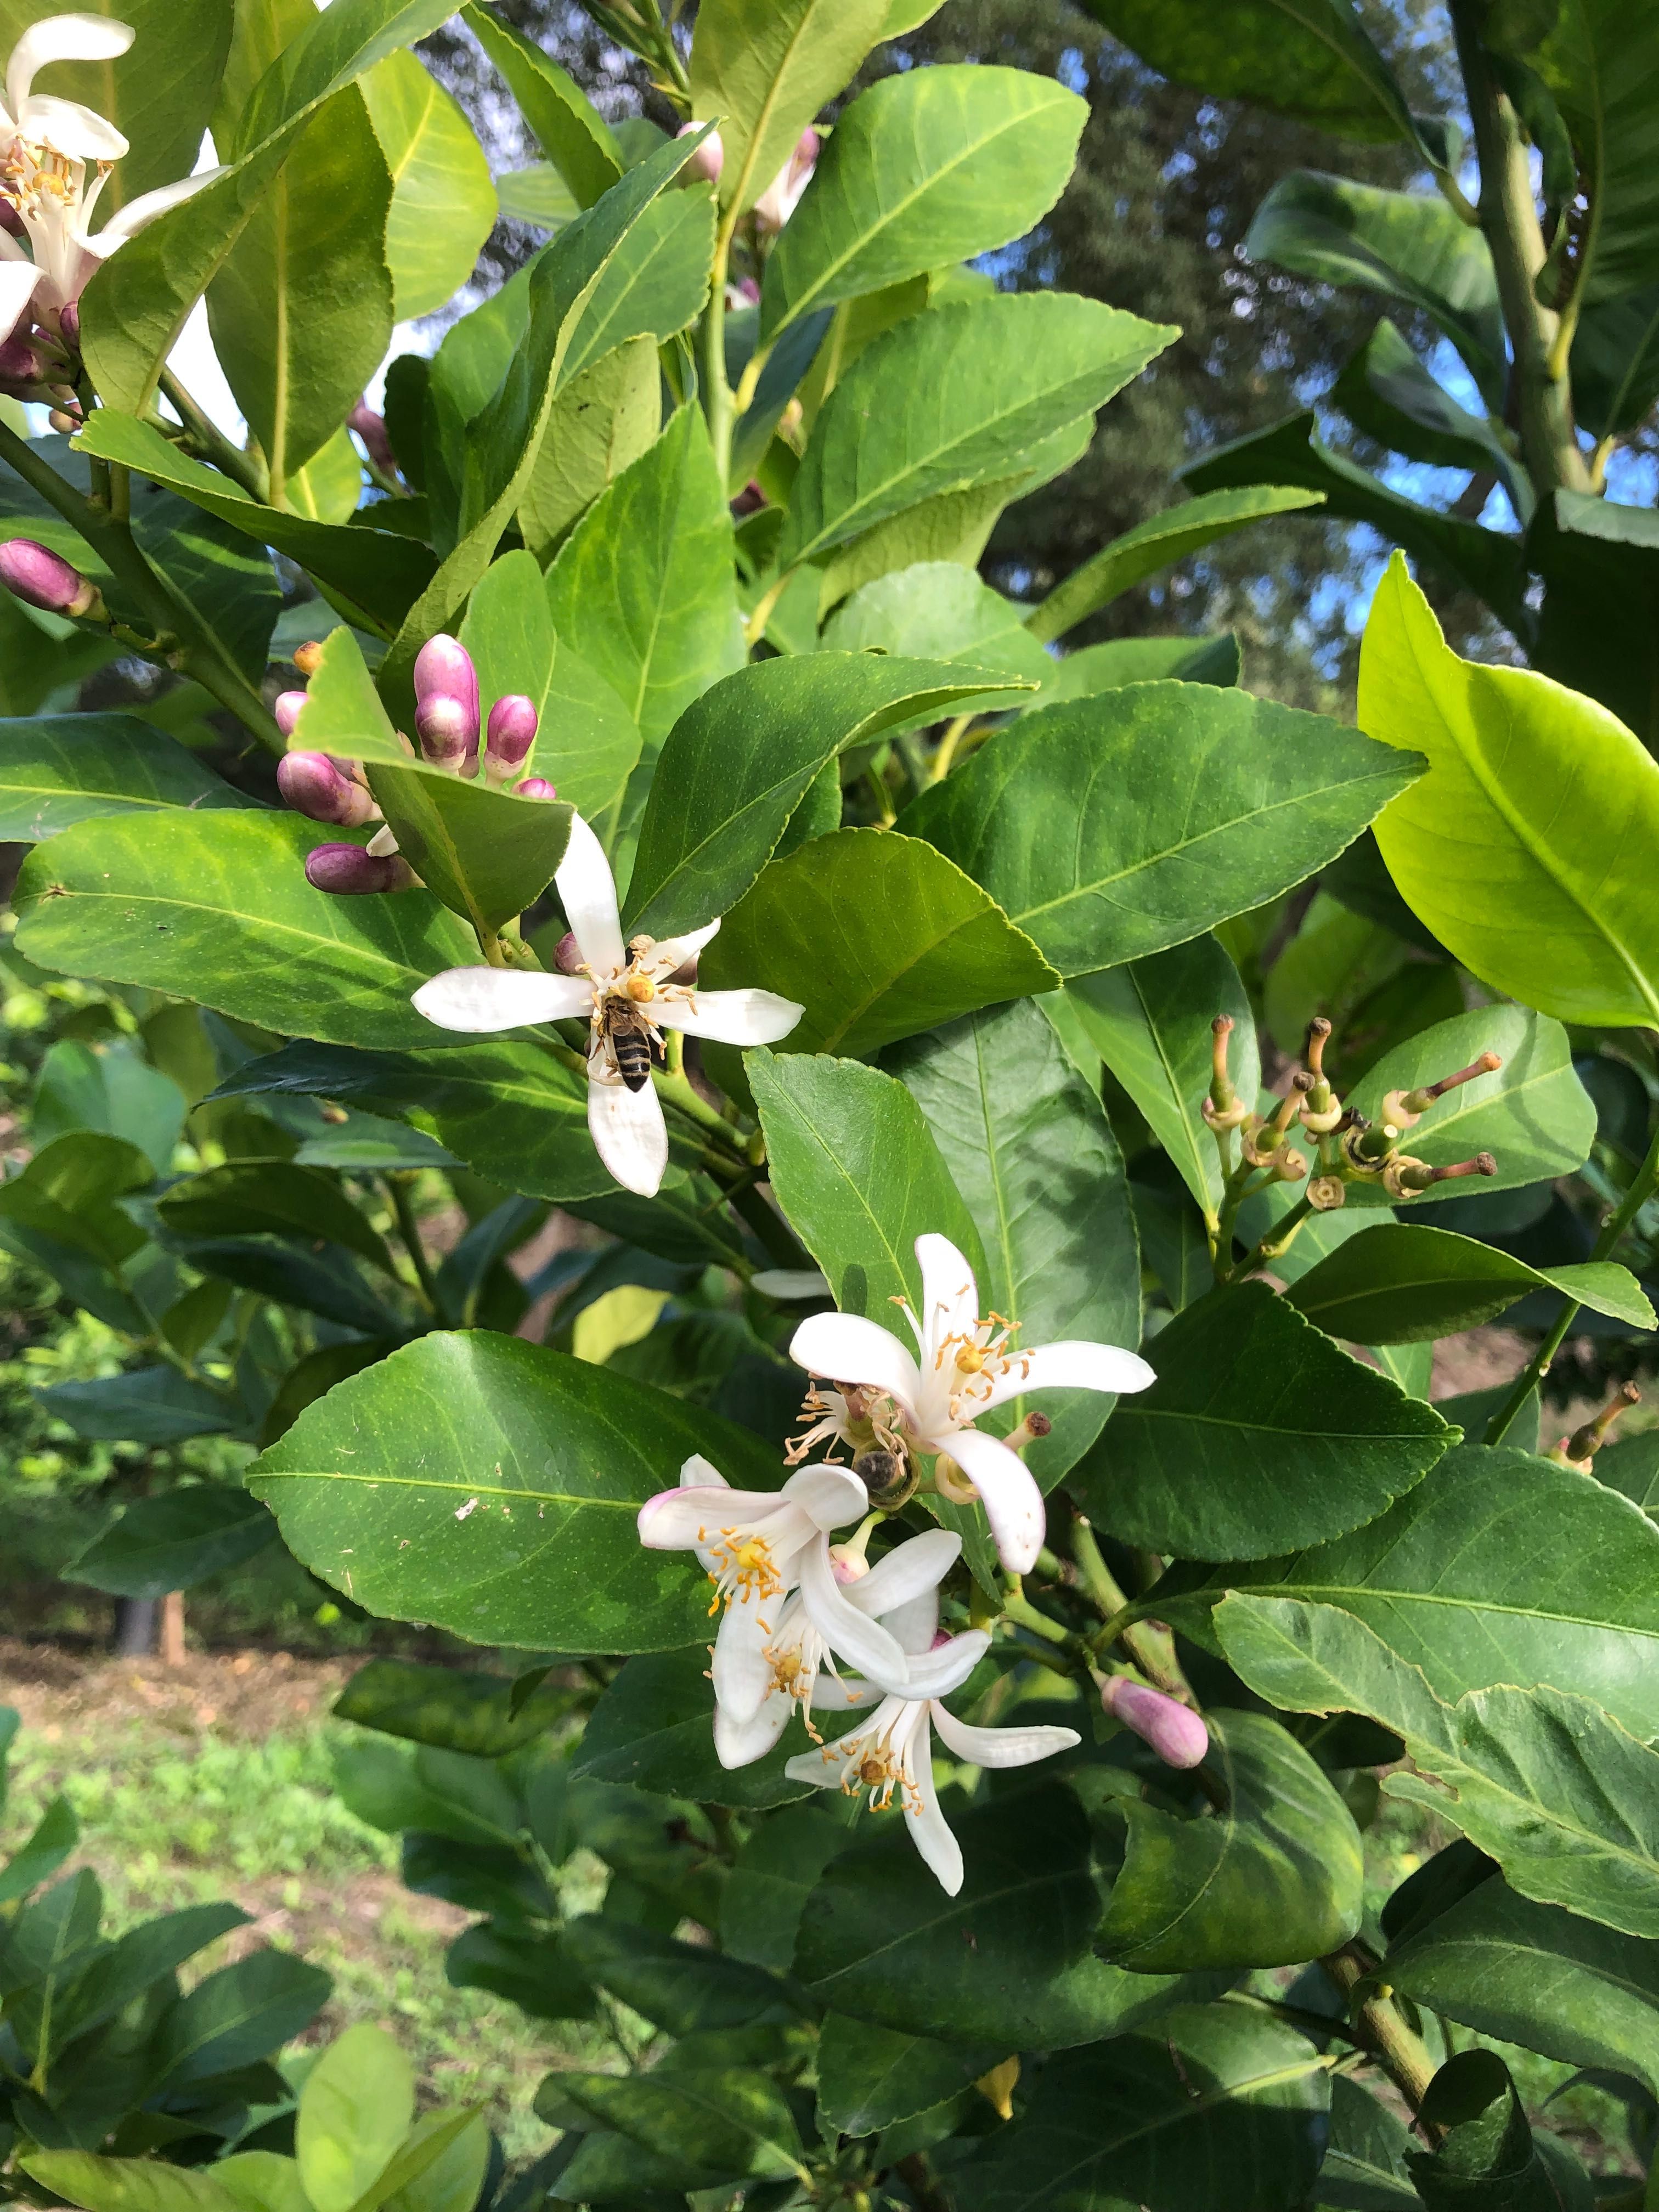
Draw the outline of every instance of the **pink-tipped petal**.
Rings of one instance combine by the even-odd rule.
[[[1200,1765],[1208,1750],[1208,1733],[1201,1717],[1177,1700],[1124,1675],[1108,1679],[1101,1692],[1103,1706],[1126,1728],[1148,1743],[1164,1762],[1182,1771]]]
[[[1042,1492],[1026,1464],[999,1439],[969,1428],[928,1440],[930,1447],[946,1452],[972,1480],[984,1509],[1002,1565],[1012,1573],[1026,1574],[1035,1565],[1047,1531]]]
[[[20,537],[0,544],[0,582],[17,598],[44,611],[72,617],[83,616],[98,603],[98,589],[69,562],[46,546]]]
[[[556,787],[552,782],[543,777],[532,775],[521,779],[514,787],[514,794],[521,798],[536,800],[550,801],[557,799]],[[573,935],[568,939],[574,947],[574,939]]]
[[[298,750],[287,753],[276,765],[277,787],[287,804],[313,820],[342,827],[359,827],[371,818],[374,805],[366,788],[342,772],[329,756],[317,751]]]
[[[724,149],[720,133],[716,130],[710,131],[690,156],[682,173],[684,179],[718,185],[724,166]],[[695,119],[684,124],[676,136],[684,138],[702,129],[702,124]]]
[[[273,715],[280,732],[286,737],[293,737],[297,727],[301,714],[308,702],[308,692],[302,689],[293,689],[278,695],[273,704]]]
[[[307,857],[304,872],[312,887],[339,896],[383,894],[412,888],[417,879],[405,860],[398,855],[377,856],[351,843],[330,843],[315,847]]]

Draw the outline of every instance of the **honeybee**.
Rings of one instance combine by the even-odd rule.
[[[635,1093],[643,1090],[648,1080],[653,1060],[661,1059],[645,1009],[621,994],[608,994],[602,1002],[599,1027],[601,1046],[608,1048],[623,1085]]]

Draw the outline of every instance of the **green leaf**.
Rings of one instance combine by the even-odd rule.
[[[328,833],[291,813],[222,812],[112,816],[85,823],[35,850],[18,880],[18,948],[38,965],[184,995],[262,1027],[360,1045],[430,1047],[441,1036],[409,1005],[410,994],[438,970],[477,958],[472,936],[426,892],[345,899],[313,890],[303,873],[304,855]]]
[[[1018,1322],[1022,1346],[1081,1340],[1135,1348],[1141,1336],[1139,1255],[1122,1161],[1097,1094],[1074,1072],[1039,1006],[1022,999],[915,1040],[887,1061],[917,1100],[979,1231],[988,1268],[979,1280],[981,1306]],[[1029,1445],[1026,1458],[1045,1491],[1065,1476],[1103,1429],[1116,1401],[1098,1392],[1044,1392],[1040,1401],[1013,1401],[1006,1411],[1010,1427],[1036,1408],[1052,1420],[1052,1431]]]
[[[571,1956],[590,1979],[614,1993],[631,2008],[677,2038],[755,2023],[783,2023],[799,2020],[802,2006],[799,1991],[753,1966],[605,1914],[585,1914],[568,1925],[567,1940]]]
[[[322,106],[301,131],[209,287],[208,315],[214,344],[235,398],[268,460],[272,503],[284,504],[287,480],[318,453],[337,428],[388,349],[393,321],[392,282],[383,245],[392,198],[392,179],[361,88],[349,84]]]
[[[264,1948],[200,1980],[164,2014],[153,2044],[156,2086],[170,2092],[264,2059],[307,2028],[329,1996],[332,1984],[327,1973],[286,1953]]]
[[[1534,666],[1559,683],[1600,702],[1650,747],[1659,742],[1659,627],[1650,618],[1659,599],[1659,518],[1652,509],[1624,505],[1589,493],[1559,490],[1533,516],[1528,559],[1544,583],[1543,605],[1532,657]]]
[[[1596,2197],[1588,2177],[1562,2143],[1535,2136],[1509,2069],[1495,2051],[1470,2049],[1449,2058],[1430,2083],[1419,2109],[1424,2124],[1437,2130],[1433,2150],[1407,2153],[1407,2162],[1428,2212],[1462,2212],[1470,2206],[1515,2208],[1519,2212],[1590,2212]]]
[[[518,511],[519,527],[532,554],[544,565],[553,557],[576,522],[615,480],[649,451],[660,432],[661,377],[657,349],[649,336],[629,340],[598,359],[573,380],[558,399]]]
[[[824,2121],[839,2133],[867,2136],[946,2100],[1008,2055],[1000,2044],[953,2045],[830,2011],[823,2020],[818,2046],[818,2109]]]
[[[1547,38],[1531,58],[1568,126],[1578,159],[1581,188],[1588,201],[1588,213],[1575,258],[1573,295],[1587,307],[1621,297],[1650,283],[1659,251],[1659,193],[1654,179],[1653,105],[1656,85],[1653,42],[1659,23],[1650,0],[1620,5],[1619,0],[1563,0]]]
[[[1571,2063],[1631,2074],[1659,2095],[1659,1942],[1637,1940],[1553,1907],[1525,1900],[1493,1877],[1390,1948],[1382,1972],[1391,1987],[1418,2003],[1504,2042],[1514,2043]]]
[[[1201,1118],[1212,1072],[1212,1021],[1225,1017],[1234,1024],[1228,1042],[1228,1064],[1235,1091],[1246,1101],[1255,1101],[1261,1086],[1259,1056],[1250,1003],[1231,959],[1214,937],[1204,934],[1167,951],[1068,982],[1064,995],[1088,1041],[1130,1096],[1212,1227],[1217,1220],[1224,1182],[1216,1139]]]
[[[1460,960],[1488,984],[1562,1019],[1608,1024],[1650,1024],[1659,1018],[1659,920],[1635,870],[1620,862],[1659,835],[1659,765],[1607,711],[1532,672],[1464,663],[1446,646],[1432,612],[1396,554],[1375,599],[1362,652],[1359,720],[1376,736],[1426,753],[1430,773],[1384,813],[1376,831],[1385,861],[1409,905]]]
[[[261,544],[270,544],[302,566],[346,619],[373,633],[390,636],[433,576],[435,559],[428,549],[410,538],[377,530],[327,524],[259,505],[228,478],[179,453],[157,429],[117,412],[112,405],[96,410],[77,437],[76,450],[120,464],[162,485]]]
[[[1073,295],[1008,295],[911,317],[874,341],[837,385],[818,416],[794,484],[778,558],[785,568],[811,560],[923,501],[1009,476],[1026,451],[1101,407],[1173,340],[1176,331]]]
[[[1087,697],[1135,683],[1167,679],[1230,686],[1239,682],[1241,665],[1237,639],[1231,632],[1207,639],[1183,636],[1113,639],[1067,653],[1054,668],[1032,709],[1075,698]]]
[[[362,489],[363,465],[348,432],[343,427],[335,430],[307,463],[289,475],[284,486],[284,499],[289,510],[330,526],[347,524],[356,512]],[[423,527],[412,534],[422,538],[427,534]]]
[[[518,169],[503,172],[494,179],[500,215],[507,218],[550,232],[560,230],[580,211],[579,204],[556,166],[542,161]]]
[[[432,891],[483,937],[526,910],[547,888],[566,848],[573,809],[567,802],[533,799],[413,763],[399,767],[370,765],[367,772],[369,787],[398,840],[398,848]]]
[[[994,1800],[952,1819],[966,1863],[963,1888],[954,1898],[943,1893],[898,1820],[831,1860],[806,1904],[797,1942],[794,1972],[830,2008],[894,2029],[962,2044],[1057,2049],[1122,2033],[1192,1990],[1178,1978],[1130,1974],[1097,1956],[1090,1943],[1100,1906],[1089,1863],[1088,1826],[1075,1798],[1061,1785],[1045,1782],[1008,1799]]]
[[[1364,349],[1349,361],[1333,386],[1330,397],[1359,429],[1385,446],[1425,465],[1496,473],[1523,522],[1530,519],[1535,500],[1531,483],[1489,419],[1463,409],[1426,369],[1392,321],[1383,318]]]
[[[336,1389],[306,1411],[251,1472],[250,1486],[276,1513],[288,1547],[320,1577],[373,1612],[429,1620],[480,1642],[610,1653],[678,1648],[702,1628],[702,1574],[693,1560],[641,1548],[634,1524],[639,1506],[673,1480],[684,1458],[701,1451],[738,1487],[768,1487],[776,1463],[758,1437],[648,1387],[517,1340],[480,1333],[428,1335]],[[423,1437],[421,1460],[410,1462],[410,1434]]]
[[[629,896],[629,927],[660,937],[697,927],[727,910],[754,884],[814,781],[840,753],[903,721],[943,711],[978,691],[950,667],[926,660],[851,653],[779,658],[738,668],[687,707],[664,744],[642,822]]]
[[[192,1381],[170,1366],[154,1366],[125,1374],[57,1385],[37,1392],[38,1401],[47,1414],[64,1420],[80,1436],[151,1444],[173,1443],[199,1435],[234,1432],[245,1427],[247,1417],[242,1404],[207,1385]],[[217,1508],[215,1492],[190,1491],[176,1493],[191,1499],[208,1497],[210,1515]],[[99,1538],[82,1560],[103,1557],[106,1539]],[[143,1504],[171,1507],[174,1492]],[[170,1581],[161,1585],[161,1591],[184,1586]]]
[[[1225,1790],[1224,1805],[1201,1817],[1182,1819],[1140,1799],[1125,1798],[1121,1808],[1128,1826],[1127,1852],[1098,1932],[1102,1949],[1115,1962],[1140,1972],[1287,1966],[1335,1950],[1356,1932],[1360,1922],[1364,1869],[1360,1839],[1347,1808],[1313,1758],[1281,1726],[1264,1715],[1231,1711],[1209,1716],[1212,1759]]]
[[[397,2153],[415,2119],[415,2076],[410,2063],[390,2033],[369,2022],[357,2022],[325,2049],[307,2074],[301,2093],[295,2129],[295,2148],[301,2181],[314,2212],[353,2212]]]
[[[978,880],[1066,977],[1121,963],[1183,942],[1298,883],[1346,847],[1415,773],[1356,731],[1238,692],[1194,684],[1150,684],[1029,714],[990,738],[954,775],[925,793],[899,817],[899,830],[932,842]]]
[[[1659,1936],[1659,1753],[1639,1742],[1586,1698],[1544,1686],[1525,1691],[1503,1686],[1470,1692],[1452,1705],[1433,1697],[1420,1671],[1398,1657],[1358,1619],[1333,1607],[1234,1594],[1218,1607],[1213,1625],[1228,1659],[1250,1687],[1280,1708],[1305,1711],[1358,1711],[1403,1736],[1414,1769],[1387,1778],[1388,1793],[1425,1806],[1463,1830],[1522,1893],[1642,1937]]]
[[[0,1220],[46,1236],[111,1267],[118,1267],[144,1243],[144,1234],[114,1201],[126,1194],[146,1188],[153,1179],[150,1162],[135,1145],[101,1132],[75,1130],[43,1145],[20,1170],[0,1182]]]
[[[1322,504],[1319,492],[1288,487],[1265,485],[1206,494],[1152,517],[1113,540],[1071,574],[1025,618],[1031,635],[1046,642],[1059,638],[1148,577],[1217,540],[1267,517]]]
[[[963,2171],[958,2196],[964,2212],[1113,2212],[1130,2203],[1176,2209],[1209,2203],[1223,2174],[1229,2212],[1286,2212],[1310,2199],[1322,2146],[1331,2081],[1324,2061],[1303,2036],[1279,2022],[1233,2006],[1180,2006],[1147,2028],[1049,2063],[1024,2113]]]
[[[1160,74],[1214,96],[1239,98],[1344,137],[1382,141],[1413,134],[1403,94],[1354,11],[1334,0],[1225,0],[1218,6],[1195,0],[1086,0],[1090,12]]]
[[[1013,927],[991,898],[931,845],[878,829],[849,829],[817,838],[767,867],[725,920],[720,933],[702,955],[700,974],[707,987],[762,985],[801,1004],[806,1010],[780,1049],[861,1054],[984,1006],[1054,988],[1054,973],[1030,939]]]
[[[1391,2110],[1348,2077],[1338,2074],[1331,2081],[1330,2130],[1317,2185],[1316,2202],[1321,2212],[1419,2212],[1419,2202],[1409,2179],[1405,2154],[1414,2146],[1410,2132]]]
[[[1425,1226],[1382,1223],[1348,1240],[1291,1288],[1289,1301],[1327,1334],[1367,1345],[1419,1343],[1485,1324],[1534,1289],[1553,1289],[1583,1304],[1644,1330],[1654,1328],[1653,1308],[1628,1270],[1605,1261],[1538,1270],[1491,1245]]]
[[[392,181],[392,195],[385,229],[385,254],[393,280],[395,319],[405,322],[436,312],[471,277],[479,252],[496,219],[499,207],[487,160],[461,108],[413,53],[402,52],[388,57],[365,76],[360,88]]]
[[[54,2194],[91,2212],[238,2212],[238,2199],[207,2172],[173,2166],[151,2159],[106,2158],[79,2150],[38,2150],[21,2163],[33,2178]]]
[[[1402,1139],[1402,1149],[1435,1166],[1451,1164],[1486,1150],[1494,1154],[1498,1172],[1480,1187],[1495,1194],[1571,1174],[1584,1164],[1595,1137],[1595,1104],[1574,1069],[1570,1038],[1558,1022],[1514,1006],[1491,1006],[1438,1023],[1386,1053],[1356,1085],[1347,1102],[1370,1121],[1380,1120],[1387,1094],[1430,1085],[1474,1061],[1484,1050],[1495,1050],[1504,1061],[1500,1070],[1474,1077],[1437,1101]],[[1350,1185],[1347,1206],[1381,1206],[1386,1194],[1367,1185]],[[1458,1194],[1458,1184],[1438,1184],[1411,1202],[1413,1208]]]
[[[1566,1682],[1643,1741],[1659,1735],[1659,1705],[1651,1664],[1659,1637],[1659,1529],[1629,1500],[1572,1470],[1516,1450],[1468,1446],[1447,1453],[1423,1481],[1380,1517],[1347,1535],[1272,1561],[1172,1571],[1158,1588],[1158,1614],[1185,1631],[1208,1634],[1207,1611],[1224,1589],[1339,1607],[1364,1623],[1400,1657],[1421,1670],[1435,1696],[1448,1703],[1499,1683],[1522,1689]]]
[[[340,757],[403,766],[412,760],[412,748],[393,726],[380,700],[356,639],[349,628],[341,624],[323,639],[318,662],[307,684],[305,702],[289,741],[290,750],[328,750]]]
[[[691,2186],[749,2179],[759,2181],[805,2175],[799,2134],[782,2088],[759,2071],[734,2068],[697,2069],[678,2067],[626,2075],[563,2070],[553,2076],[562,2106],[585,2117],[586,2128],[614,2129],[693,2178]]]
[[[523,33],[481,6],[466,5],[462,15],[488,58],[501,72],[538,142],[582,209],[592,207],[623,175],[624,162],[612,131],[573,79]]]
[[[723,1770],[714,1749],[714,1705],[706,1672],[707,1648],[700,1644],[688,1650],[641,1656],[629,1660],[607,1688],[588,1721],[574,1759],[573,1772],[700,1802],[763,1808],[805,1796],[811,1786],[791,1780],[782,1771],[787,1758],[808,1747],[803,1732],[792,1728],[784,1741],[762,1760],[735,1771]]]
[[[554,1684],[543,1684],[515,1705],[514,1683],[503,1676],[422,1665],[390,1657],[375,1657],[360,1669],[335,1701],[332,1711],[338,1718],[438,1749],[486,1759],[506,1758],[538,1738],[571,1709],[572,1692]]]
[[[1502,412],[1507,358],[1504,327],[1490,248],[1481,230],[1466,224],[1441,194],[1395,191],[1315,171],[1297,170],[1279,179],[1256,211],[1244,247],[1252,260],[1273,263],[1319,283],[1358,285],[1398,301],[1435,321],[1461,354],[1490,409]]]
[[[1650,1431],[1620,1439],[1595,1455],[1595,1471],[1598,1481],[1627,1497],[1653,1518],[1659,1505],[1659,1432]]]
[[[1261,1282],[1220,1290],[1183,1311],[1158,1334],[1152,1349],[1158,1382],[1121,1406],[1107,1437],[1072,1478],[1092,1518],[1124,1540],[1193,1559],[1257,1559],[1295,1543],[1312,1544],[1372,1522],[1439,1462],[1455,1433],[1425,1404],[1407,1396],[1386,1377],[1352,1359]]]
[[[711,0],[698,11],[690,63],[692,113],[700,119],[719,119],[726,157],[720,185],[722,205],[741,212],[754,205],[789,158],[803,130],[852,79],[863,59],[884,33],[888,0]]]
[[[1636,429],[1659,398],[1659,285],[1650,285],[1642,291],[1604,302],[1581,315],[1571,356],[1571,386],[1576,417],[1597,438]]]
[[[865,653],[906,653],[939,661],[962,663],[1029,684],[1041,685],[1054,674],[1054,663],[1022,623],[1017,606],[984,584],[972,570],[951,562],[921,562],[873,580],[852,595],[831,618],[823,633],[823,647]],[[1026,703],[991,691],[963,702],[956,711],[994,711]]]
[[[216,1097],[291,1095],[353,1099],[422,1130],[494,1183],[549,1200],[578,1200],[611,1193],[616,1188],[595,1154],[586,1124],[586,1080],[528,1043],[477,1040],[461,1052],[374,1053],[295,1044],[248,1063],[224,1085]]]
[[[988,252],[1026,234],[1056,202],[1071,174],[1088,108],[1076,94],[1042,76],[981,64],[942,65],[884,78],[844,109],[817,164],[809,194],[782,233],[767,264],[761,302],[761,337],[769,345],[799,316]]]
[[[77,822],[98,815],[166,807],[246,808],[255,803],[200,764],[183,746],[149,723],[125,714],[76,714],[8,720],[0,725],[0,833],[9,841],[33,842],[53,836]]]
[[[569,537],[547,575],[547,599],[556,631],[617,692],[652,756],[680,714],[710,684],[744,664],[732,564],[731,520],[699,409],[682,408],[654,445],[604,491]]]
[[[915,1099],[902,1083],[872,1068],[815,1055],[776,1056],[758,1048],[745,1055],[744,1066],[758,1106],[773,1189],[787,1217],[825,1275],[838,1308],[888,1322],[891,1299],[903,1296],[917,1307],[922,1290],[913,1243],[921,1233],[943,1233],[968,1256],[978,1277],[984,1269],[977,1232]]]
[[[740,1849],[723,1889],[720,1915],[720,1942],[726,1955],[784,1973],[789,1970],[803,1909],[825,1864],[851,1841],[846,1800],[830,1801],[816,1790],[810,1798],[776,1813],[754,1826]]]
[[[397,1272],[383,1239],[348,1199],[334,1176],[293,1163],[269,1161],[246,1164],[234,1161],[173,1182],[157,1204],[163,1226],[179,1237],[199,1237],[258,1233],[277,1234],[308,1242],[327,1240],[344,1246],[393,1275]]]

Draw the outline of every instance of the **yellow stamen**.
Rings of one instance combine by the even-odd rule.
[[[648,976],[636,972],[629,975],[625,986],[626,995],[635,1003],[641,1004],[648,1002],[657,997],[656,986]]]

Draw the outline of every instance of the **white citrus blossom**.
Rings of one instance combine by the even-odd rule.
[[[1066,1341],[1021,1351],[1012,1344],[1014,1326],[998,1316],[980,1316],[975,1279],[963,1255],[943,1236],[928,1234],[915,1240],[924,1287],[920,1320],[905,1302],[902,1308],[917,1341],[920,1363],[889,1330],[862,1316],[824,1312],[805,1320],[791,1340],[791,1358],[813,1375],[837,1381],[842,1390],[817,1392],[808,1402],[823,1415],[791,1449],[794,1457],[831,1437],[860,1451],[872,1446],[940,1455],[959,1469],[983,1504],[1003,1565],[1019,1574],[1034,1566],[1046,1529],[1042,1493],[1031,1473],[1008,1443],[975,1427],[977,1418],[1027,1392],[1064,1387],[1119,1394],[1143,1389],[1154,1380],[1153,1370],[1133,1351],[1084,1341]]]
[[[623,1187],[647,1197],[658,1192],[668,1161],[667,1137],[660,1103],[646,1073],[624,1079],[607,1027],[607,1007],[615,1000],[644,1019],[658,1050],[668,1028],[741,1047],[776,1042],[797,1024],[803,1006],[767,991],[750,988],[704,992],[669,981],[719,930],[718,920],[696,931],[660,941],[641,936],[623,944],[614,879],[603,848],[586,820],[575,814],[555,882],[582,962],[577,974],[550,974],[482,966],[453,969],[432,978],[413,994],[413,1004],[427,1018],[448,1030],[478,1034],[583,1015],[589,1017],[588,1124],[597,1151],[609,1171]]]
[[[763,231],[776,234],[787,224],[812,179],[820,151],[820,140],[817,130],[810,125],[803,131],[786,162],[755,204],[753,212],[757,225]]]
[[[695,1454],[682,1467],[679,1486],[659,1493],[640,1509],[640,1540],[651,1549],[694,1549],[715,1585],[710,1613],[725,1607],[714,1648],[712,1675],[716,1701],[715,1743],[722,1765],[734,1768],[764,1754],[782,1731],[794,1698],[778,1695],[781,1685],[816,1677],[827,1645],[887,1687],[907,1682],[909,1665],[899,1644],[844,1587],[828,1532],[866,1515],[869,1502],[862,1481],[844,1469],[825,1466],[799,1469],[776,1493],[733,1491],[712,1463]],[[768,1708],[763,1741],[755,1733],[763,1706]]]
[[[6,70],[4,108],[0,109],[0,194],[22,220],[33,258],[9,232],[0,228],[0,336],[9,335],[31,312],[33,319],[55,326],[64,308],[76,301],[99,264],[144,226],[223,173],[210,170],[142,196],[124,207],[100,233],[90,233],[88,223],[113,161],[128,152],[128,141],[113,125],[79,102],[33,93],[34,76],[52,62],[112,60],[128,51],[135,34],[130,25],[92,15],[70,14],[42,19],[27,30],[13,48]],[[89,189],[86,179],[88,162],[95,172]]]
[[[880,1685],[848,1681],[821,1681],[814,1702],[820,1708],[858,1708],[880,1699],[866,1722],[820,1747],[788,1760],[785,1771],[793,1778],[855,1796],[867,1790],[872,1809],[886,1809],[897,1794],[914,1844],[947,1893],[956,1895],[964,1877],[961,1850],[939,1803],[932,1765],[932,1732],[935,1729],[955,1757],[981,1768],[1025,1765],[1072,1747],[1081,1740],[1075,1730],[1056,1727],[981,1728],[952,1717],[941,1699],[964,1683],[988,1645],[988,1636],[974,1630],[947,1638],[937,1638],[937,1593],[930,1589],[889,1618],[902,1645],[911,1656],[912,1693],[880,1695]],[[923,1668],[931,1670],[922,1687]]]

